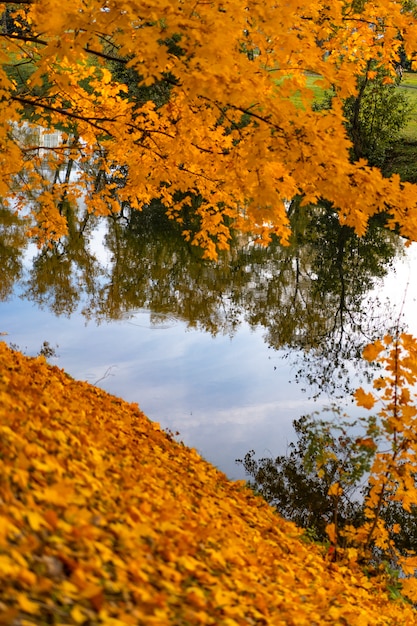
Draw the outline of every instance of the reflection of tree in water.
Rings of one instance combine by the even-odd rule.
[[[91,300],[95,298],[98,288],[99,280],[103,272],[93,253],[89,249],[89,239],[92,231],[97,222],[97,218],[92,217],[85,209],[76,209],[64,200],[60,209],[65,215],[68,222],[68,235],[58,241],[52,242],[42,248],[34,260],[25,284],[24,297],[34,301],[40,306],[46,306],[57,315],[71,315],[86,296]]]
[[[349,361],[359,361],[362,348],[370,339],[386,331],[390,323],[389,311],[375,298],[371,300],[366,296],[388,270],[401,246],[397,237],[381,227],[381,218],[371,220],[366,237],[358,238],[350,228],[340,225],[337,215],[330,206],[300,208],[295,201],[290,209],[294,234],[291,247],[283,248],[276,240],[266,249],[237,238],[232,243],[230,252],[223,254],[217,264],[201,260],[200,251],[186,243],[181,236],[181,227],[166,218],[163,207],[155,204],[141,213],[134,212],[129,219],[112,221],[106,242],[112,253],[111,281],[102,288],[98,311],[89,310],[90,315],[101,318],[117,318],[135,309],[148,308],[155,316],[173,315],[186,321],[189,325],[213,333],[232,334],[243,319],[253,328],[262,327],[266,329],[265,341],[274,349],[292,349],[304,355],[298,366],[298,378],[305,377],[321,389],[339,387],[343,378],[344,385],[349,386]]]
[[[111,254],[110,280],[102,287],[97,309],[89,308],[89,315],[99,319],[119,319],[131,311],[146,308],[158,319],[172,315],[187,322],[190,327],[198,328],[214,335],[220,332],[232,334],[239,321],[240,311],[230,294],[233,283],[233,266],[224,260],[219,263],[203,261],[200,250],[186,242],[181,233],[182,227],[167,218],[162,206],[155,204],[139,212],[135,212],[126,220],[115,219],[110,221],[106,244]]]
[[[0,301],[6,300],[12,293],[15,283],[21,278],[23,270],[22,255],[28,243],[27,237],[25,236],[24,221],[7,208],[0,206],[0,265],[1,269],[0,290]]]
[[[109,218],[105,243],[110,255],[109,268],[103,269],[88,248],[95,223],[83,209],[77,214],[66,206],[70,224],[68,237],[49,248],[44,248],[35,260],[27,285],[25,296],[51,308],[56,314],[70,314],[82,301],[84,316],[98,321],[124,319],[139,309],[149,309],[155,323],[174,317],[185,321],[191,327],[215,334],[232,334],[243,320],[254,328],[260,327],[266,330],[265,339],[271,348],[304,354],[298,373],[321,388],[340,385],[339,375],[345,381],[350,361],[358,359],[363,345],[386,330],[390,323],[389,312],[382,313],[380,304],[366,296],[392,264],[402,244],[393,234],[381,227],[381,218],[371,220],[366,237],[358,238],[350,228],[340,225],[336,213],[328,206],[301,208],[295,201],[289,209],[294,233],[291,246],[284,248],[275,241],[266,249],[236,236],[231,243],[231,250],[223,253],[217,263],[203,260],[200,250],[184,240],[182,230],[194,226],[186,222],[181,226],[166,217],[163,206],[155,202],[141,212],[125,210]]]
[[[358,238],[350,227],[340,225],[337,214],[330,206],[310,207],[301,212],[296,201],[290,209],[293,229],[293,242],[289,252],[289,269],[285,280],[278,272],[269,283],[269,287],[275,294],[275,306],[268,307],[268,297],[262,304],[258,301],[256,321],[267,329],[266,340],[270,346],[279,349],[285,347],[303,350],[303,358],[296,374],[296,378],[305,378],[320,390],[340,388],[342,394],[349,390],[351,368],[348,363],[362,364],[361,353],[364,345],[376,337],[385,334],[398,320],[392,320],[388,303],[381,303],[377,297],[368,295],[392,266],[395,258],[402,250],[401,241],[393,233],[382,228],[383,222],[380,216],[370,220],[368,231],[364,237]],[[282,305],[278,313],[278,296]]]

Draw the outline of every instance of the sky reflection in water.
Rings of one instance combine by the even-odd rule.
[[[291,374],[288,365],[264,343],[261,332],[253,332],[246,326],[242,326],[234,338],[219,336],[215,338],[197,331],[187,330],[184,323],[178,322],[159,327],[151,327],[148,312],[137,313],[133,319],[97,325],[93,322],[87,323],[79,314],[69,318],[57,318],[25,301],[16,299],[12,302],[0,304],[2,329],[8,332],[7,340],[18,345],[29,354],[36,354],[45,338],[53,346],[57,344],[59,358],[51,360],[76,378],[94,383],[111,393],[138,404],[145,413],[163,427],[180,432],[180,437],[186,444],[197,448],[203,456],[233,478],[243,478],[243,473],[234,461],[252,447],[261,454],[279,454],[292,436],[292,419],[313,408],[315,403],[308,401],[298,385],[288,383]]]
[[[245,478],[242,470],[234,461],[252,448],[261,456],[282,454],[293,437],[292,420],[320,408],[320,404],[310,401],[299,385],[289,382],[293,374],[288,361],[282,359],[280,353],[269,348],[264,339],[265,329],[254,330],[243,322],[233,338],[219,334],[214,338],[208,334],[187,328],[186,323],[169,316],[152,325],[149,311],[142,310],[131,313],[118,321],[103,322],[98,326],[93,320],[87,323],[79,311],[70,317],[58,317],[17,296],[6,302],[0,303],[0,331],[8,333],[7,342],[16,344],[28,354],[37,354],[44,340],[57,347],[59,358],[52,360],[77,379],[86,380],[128,401],[137,402],[146,415],[166,428],[180,432],[180,437],[186,444],[197,448],[203,456],[233,478]],[[408,282],[405,315],[411,331],[417,334],[417,317],[415,313],[417,256],[415,246],[409,251],[409,260],[396,262],[397,272],[389,275],[378,295],[389,295],[394,310],[400,311],[405,289]],[[98,244],[93,251],[102,263],[108,261],[106,254]]]

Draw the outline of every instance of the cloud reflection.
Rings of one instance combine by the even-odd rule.
[[[43,341],[47,340],[52,346],[59,345],[57,364],[74,377],[94,383],[100,379],[98,386],[128,401],[136,402],[151,419],[174,431],[180,431],[180,438],[187,445],[197,448],[204,457],[234,478],[243,478],[242,471],[233,461],[253,447],[261,453],[266,445],[276,454],[283,452],[292,435],[291,421],[302,413],[313,408],[297,386],[288,382],[291,377],[289,367],[264,343],[262,335],[244,326],[233,340],[222,336],[215,338],[200,332],[187,329],[182,322],[165,329],[152,328],[149,314],[144,312],[134,318],[141,323],[134,327],[125,320],[110,324],[86,324],[81,315],[61,319],[22,300],[17,299],[0,305],[2,330],[8,331],[8,341],[18,345],[29,354],[37,353]]]

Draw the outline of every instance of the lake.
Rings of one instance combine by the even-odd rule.
[[[57,356],[49,359],[77,379],[85,380],[140,406],[144,413],[163,427],[180,433],[178,437],[235,480],[245,476],[235,461],[252,448],[261,456],[282,454],[293,437],[292,420],[329,402],[328,389],[315,401],[307,380],[309,373],[317,377],[317,364],[323,365],[334,347],[332,342],[319,349],[317,337],[336,318],[339,294],[334,295],[325,281],[334,279],[323,273],[322,243],[316,248],[321,252],[313,258],[312,248],[290,260],[287,253],[259,250],[247,242],[236,244],[226,262],[206,263],[166,227],[145,216],[127,228],[118,222],[92,220],[91,228],[80,229],[81,215],[72,241],[41,251],[20,241],[20,257],[13,258],[15,279],[6,284],[9,275],[4,271],[0,309],[0,331],[8,334],[3,338],[28,354],[37,354],[45,340],[56,349]],[[356,284],[348,305],[366,319],[376,296],[381,303],[388,297],[391,305],[390,324],[399,313],[407,286],[404,315],[412,331],[417,334],[415,310],[417,257],[416,246],[411,246],[405,259],[391,258],[386,278],[376,279],[369,290],[369,274],[365,270],[360,283],[366,285],[358,300]],[[308,355],[317,352],[315,359],[304,361],[299,383],[294,382],[303,360],[286,358],[301,352]],[[315,297],[307,296],[318,281],[322,281]],[[4,251],[3,267],[11,268],[10,259]],[[351,402],[347,393],[342,390],[340,402]],[[347,366],[354,378],[355,365]],[[351,279],[346,269],[345,287]]]

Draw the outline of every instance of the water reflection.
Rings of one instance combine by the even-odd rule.
[[[0,301],[4,301],[11,296],[16,282],[22,279],[23,269],[23,254],[28,242],[27,238],[24,233],[23,220],[9,210],[0,206],[0,263],[1,269],[0,292]]]
[[[13,288],[13,282],[23,290],[23,297],[59,315],[70,315],[81,305],[84,318],[99,322],[124,319],[143,309],[151,311],[151,321],[156,325],[170,324],[174,318],[185,321],[188,326],[211,334],[233,335],[243,321],[253,328],[263,328],[266,342],[274,349],[302,354],[297,374],[320,389],[336,389],[343,381],[342,394],[349,385],[350,363],[358,360],[362,346],[392,324],[390,311],[368,295],[378,280],[384,276],[402,249],[400,240],[382,227],[381,217],[371,220],[367,235],[360,240],[349,227],[341,226],[332,206],[302,207],[295,200],[289,209],[294,233],[291,246],[284,248],[275,240],[267,249],[254,244],[250,239],[237,236],[232,240],[230,251],[222,253],[217,263],[203,260],[200,250],[186,242],[181,232],[193,224],[179,224],[168,219],[163,206],[157,200],[140,212],[124,209],[106,218],[95,218],[82,204],[76,207],[64,198],[59,209],[69,224],[68,236],[44,246],[35,254],[27,273],[23,276],[22,259],[26,244],[25,224],[4,208],[0,213],[0,254],[3,268],[0,297],[6,300]],[[97,229],[103,227],[103,219],[106,223],[104,243],[108,261],[104,263],[96,248]]]
[[[23,296],[41,306],[47,306],[55,315],[71,315],[81,302],[94,300],[100,279],[105,277],[105,270],[90,249],[89,242],[97,225],[98,218],[94,217],[82,206],[76,210],[67,202],[62,202],[61,213],[66,217],[68,225],[68,235],[58,241],[50,242],[42,248],[34,258],[27,277],[23,284],[24,288]]]

